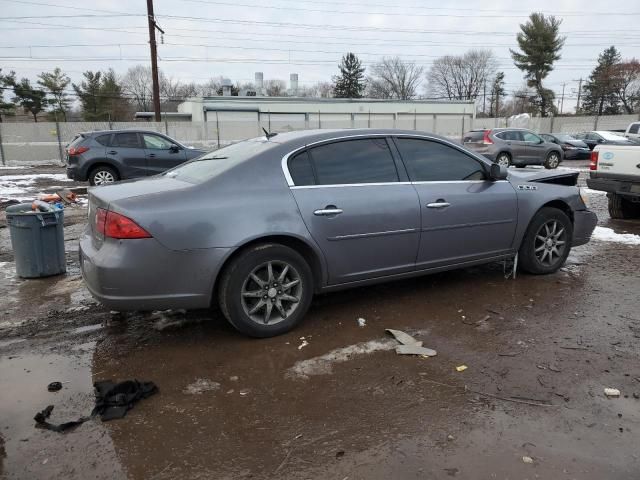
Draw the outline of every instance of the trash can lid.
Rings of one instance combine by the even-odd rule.
[[[30,202],[28,203],[22,203],[14,205],[8,206],[6,209],[6,215],[28,215],[32,214],[43,213],[43,212],[32,211],[32,203]]]

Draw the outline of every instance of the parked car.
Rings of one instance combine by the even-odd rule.
[[[593,150],[595,146],[600,144],[613,145],[634,145],[636,144],[620,135],[606,131],[592,131],[590,132],[584,132],[573,134],[574,138],[581,140],[589,146],[590,150]]]
[[[573,137],[568,134],[541,134],[541,136],[545,141],[557,144],[562,148],[564,159],[571,160],[589,160],[591,151],[586,143]]]
[[[507,167],[511,165],[518,167],[524,167],[528,165],[543,165],[549,169],[557,168],[563,159],[562,150],[558,145],[548,142],[533,132],[525,129],[505,128],[494,128],[496,129],[473,130],[463,135],[463,142],[464,146],[484,156],[499,165]]]
[[[205,308],[216,302],[232,325],[245,334],[262,338],[286,332],[300,322],[309,307],[313,294],[513,258],[517,254],[520,269],[537,275],[555,272],[563,265],[571,248],[588,242],[597,218],[587,209],[576,185],[578,172],[511,171],[444,138],[414,131],[368,129],[294,132],[244,141],[213,152],[155,177],[89,189],[89,226],[80,239],[81,272],[91,293],[108,308],[121,311],[178,308]]]
[[[615,219],[627,219],[640,218],[640,150],[637,146],[619,145],[597,145],[592,153],[590,169],[590,177],[587,181],[588,188],[607,192],[609,215]]]
[[[624,136],[628,139],[636,142],[640,141],[640,122],[632,122],[627,128],[624,134]]]
[[[111,130],[79,133],[66,148],[67,177],[77,181],[88,181],[92,185],[103,185],[122,180],[158,174],[203,154],[205,151],[187,147],[165,135],[143,130]]]

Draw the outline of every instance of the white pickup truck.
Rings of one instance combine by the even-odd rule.
[[[588,188],[607,192],[609,213],[611,218],[622,219],[640,218],[640,146],[610,145],[597,145],[591,154],[590,177],[587,181]]]

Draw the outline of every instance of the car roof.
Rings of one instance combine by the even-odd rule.
[[[96,130],[84,132],[81,132],[80,135],[89,136],[96,136],[104,134],[121,133],[151,133],[166,136],[165,134],[156,131],[143,129],[116,129],[112,130]]]

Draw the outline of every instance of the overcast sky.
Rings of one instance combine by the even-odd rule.
[[[506,76],[507,92],[523,85],[522,73],[514,67],[508,48],[517,48],[515,35],[530,12],[525,2],[497,0],[491,2],[460,0],[454,2],[406,0],[271,0],[155,0],[155,12],[158,22],[165,32],[163,45],[159,45],[160,67],[167,75],[180,80],[202,82],[221,75],[240,82],[253,81],[255,71],[263,71],[265,79],[277,78],[289,81],[289,73],[298,73],[302,86],[332,78],[343,52],[354,51],[367,65],[384,55],[397,55],[428,68],[431,61],[438,56],[461,53],[472,48],[491,48]],[[38,73],[59,66],[76,82],[84,71],[113,68],[120,74],[137,63],[149,64],[148,36],[145,0],[85,0],[81,7],[69,0],[0,0],[0,68],[34,79]],[[591,2],[572,0],[537,0],[536,10],[563,18],[561,30],[567,38],[562,57],[545,83],[559,95],[565,82],[565,112],[574,107],[579,77],[588,77],[600,51],[611,45],[618,47],[624,58],[640,57],[640,2]]]

